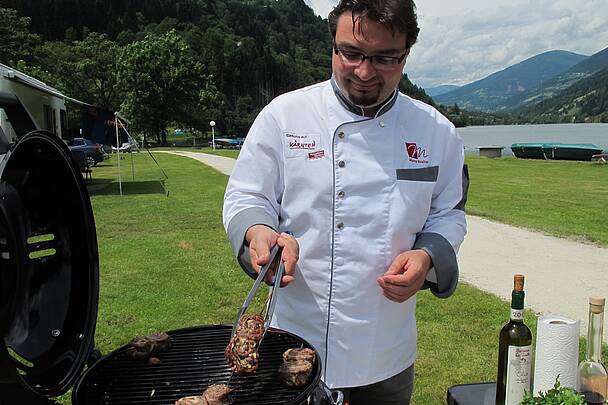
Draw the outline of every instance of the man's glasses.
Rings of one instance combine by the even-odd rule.
[[[335,44],[334,47],[334,53],[341,56],[342,62],[346,65],[353,66],[357,66],[364,62],[367,58],[374,68],[380,70],[389,70],[393,69],[403,61],[407,55],[407,51],[398,57],[379,55],[366,55],[360,52],[338,48]]]

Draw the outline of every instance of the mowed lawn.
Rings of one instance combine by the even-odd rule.
[[[93,169],[93,181],[89,186],[96,223],[100,257],[100,297],[96,339],[96,345],[104,354],[126,344],[133,336],[199,325],[231,323],[251,285],[251,280],[239,268],[232,254],[221,223],[223,194],[227,181],[226,176],[192,159],[161,153],[153,153],[161,171],[149,154],[142,152],[121,160],[121,171],[123,195],[119,195],[115,156]],[[450,385],[495,380],[498,332],[509,316],[509,304],[462,282],[454,295],[448,300],[435,299],[427,290],[418,294],[417,322],[418,326],[418,352],[414,405],[445,404],[446,391]],[[488,217],[516,224],[519,214],[508,205],[520,200],[514,196],[517,191],[516,182],[525,185],[524,178],[533,179],[540,167],[523,162],[530,170],[518,172],[521,178],[499,195],[501,187],[481,189],[485,182],[503,182],[503,176],[509,177],[514,162],[468,158],[472,180],[469,202],[470,211],[482,215],[494,208],[498,211]],[[521,198],[520,208],[531,218],[535,208],[524,204],[527,199]],[[535,333],[535,315],[528,311],[526,321]],[[589,240],[602,241],[601,232],[584,237]],[[539,206],[546,210],[556,203],[554,198]],[[528,188],[543,195],[542,191],[528,184]],[[69,394],[62,398],[64,404],[69,404]],[[543,177],[546,185],[552,176],[547,174]],[[551,229],[545,224],[540,228],[557,233]],[[262,303],[259,299],[254,306],[261,309]],[[583,198],[578,204],[589,206]],[[234,157],[237,151],[228,151]],[[557,178],[565,174],[558,171]],[[505,200],[503,204],[493,200]]]
[[[491,159],[474,156],[467,156],[471,180],[470,196],[467,206],[467,212],[501,222],[542,231],[549,234],[604,246],[608,246],[608,165],[589,162],[538,160],[532,160],[511,158]]]

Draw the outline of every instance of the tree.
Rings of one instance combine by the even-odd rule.
[[[118,61],[118,75],[119,83],[125,95],[121,111],[131,120],[134,127],[143,131],[145,136],[153,135],[160,144],[166,144],[166,127],[173,122],[179,122],[191,126],[193,105],[200,106],[201,96],[199,89],[208,89],[209,78],[204,75],[201,63],[196,60],[184,39],[176,31],[172,30],[160,36],[149,34],[143,40],[135,42],[123,48]]]
[[[55,78],[55,85],[70,96],[77,99],[111,111],[117,111],[121,100],[117,85],[116,62],[119,47],[115,42],[109,39],[106,35],[92,32],[88,34],[83,40],[70,42],[48,42],[37,49],[35,53],[38,66],[51,73]]]
[[[40,38],[37,34],[30,33],[29,29],[30,19],[26,17],[17,17],[17,10],[6,8],[0,8],[0,62],[12,65],[16,64],[20,60],[24,60],[29,61],[32,49],[39,43]]]

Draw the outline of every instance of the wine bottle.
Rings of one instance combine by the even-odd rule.
[[[585,360],[580,363],[578,368],[577,389],[584,397],[585,403],[593,405],[599,404],[604,405],[607,395],[608,374],[606,368],[602,363],[601,354],[602,349],[603,325],[605,298],[590,297],[589,302],[589,315],[587,343]]]
[[[510,321],[500,330],[499,341],[498,364],[496,399],[496,405],[515,405],[520,404],[524,396],[525,391],[530,391],[531,383],[532,339],[532,332],[524,322],[523,318],[524,298],[524,275],[516,274],[514,278],[514,288],[512,292],[511,311]]]

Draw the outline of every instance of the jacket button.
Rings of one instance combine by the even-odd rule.
[[[342,139],[343,139],[345,135],[344,132],[339,132],[338,135],[339,138]]]
[[[336,225],[339,230],[342,230],[344,227],[344,223],[342,222],[340,222]]]
[[[338,197],[342,199],[343,198],[345,197],[345,192],[343,191],[339,191],[338,193]]]
[[[384,126],[385,128],[385,124],[384,121],[380,121],[379,126],[383,128]]]
[[[340,168],[344,168],[345,167],[345,163],[344,161],[340,161],[339,160],[338,165]]]

